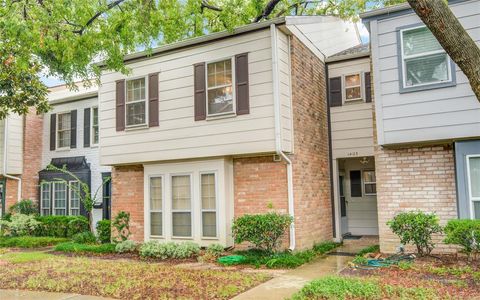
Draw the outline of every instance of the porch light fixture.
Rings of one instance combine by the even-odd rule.
[[[367,157],[363,157],[360,161],[361,164],[365,165],[369,163],[369,159]]]

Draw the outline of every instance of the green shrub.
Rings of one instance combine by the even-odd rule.
[[[0,220],[0,226],[2,226],[2,231],[5,236],[22,236],[31,235],[37,230],[41,223],[37,221],[33,215],[27,215],[18,213],[11,216],[11,220],[9,221],[4,220]]]
[[[34,248],[44,247],[56,245],[56,244],[66,242],[67,240],[66,238],[44,237],[21,236],[23,237],[0,237],[0,247]]]
[[[458,245],[462,247],[462,251],[470,256],[480,253],[480,220],[450,220],[444,229],[446,236],[444,242],[447,244],[451,244]]]
[[[62,243],[57,245],[54,249],[56,251],[74,253],[94,253],[101,254],[110,253],[114,253],[116,245],[114,244],[80,244],[72,242]]]
[[[312,260],[316,255],[313,250],[307,250],[305,251],[297,252],[293,253],[289,252],[277,253],[272,256],[264,265],[268,268],[275,269],[282,268],[280,269],[287,268],[295,268],[304,264]]]
[[[397,215],[391,220],[386,223],[390,228],[400,239],[401,243],[405,245],[411,243],[416,246],[418,254],[422,256],[425,255],[429,255],[435,246],[432,240],[432,234],[441,233],[442,229],[439,223],[439,218],[434,214],[425,213],[420,211],[413,211],[409,212],[404,212]]]
[[[37,236],[68,237],[71,237],[75,234],[81,232],[89,231],[88,220],[85,216],[40,216],[36,218],[41,224],[34,234]]]
[[[328,242],[324,242],[316,244],[313,246],[313,250],[317,253],[320,254],[324,254],[331,251],[339,246],[339,244],[331,241],[326,241]]]
[[[224,251],[225,250],[223,245],[215,243],[214,244],[210,244],[207,248],[206,253],[207,253],[214,256],[219,257]]]
[[[9,211],[12,215],[13,214],[35,215],[38,214],[38,207],[35,202],[29,199],[23,199],[10,207]]]
[[[113,240],[116,242],[127,241],[131,233],[129,227],[130,217],[130,213],[124,211],[120,211],[115,217],[112,223],[112,225],[115,229],[116,236]]]
[[[109,220],[100,220],[99,222],[98,220],[96,227],[98,238],[99,239],[101,243],[110,243],[111,239],[111,221]]]
[[[200,248],[197,244],[192,242],[176,243],[173,242],[161,243],[157,241],[148,241],[141,246],[139,252],[142,257],[146,257],[164,259],[172,258],[179,259],[190,258],[199,254]]]
[[[256,248],[272,252],[276,249],[282,236],[283,236],[293,221],[292,216],[275,213],[266,213],[268,214],[250,215],[245,215],[238,218],[234,221],[232,228],[235,243],[241,243],[246,241],[252,243]]]
[[[116,244],[115,251],[118,253],[134,252],[136,250],[137,246],[137,245],[134,241],[130,240],[127,240]]]
[[[380,249],[379,245],[374,245],[367,247],[360,250],[356,255],[359,256],[364,256],[365,254],[372,253],[377,253],[381,250]]]
[[[85,231],[85,232],[78,233],[72,236],[73,243],[74,242],[80,244],[95,244],[97,241],[97,239],[95,235],[89,231]]]

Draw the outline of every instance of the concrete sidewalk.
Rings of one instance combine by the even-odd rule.
[[[87,296],[78,294],[68,293],[63,293],[41,292],[36,291],[14,290],[0,290],[0,299],[3,300],[68,300],[106,300],[112,298],[107,298],[91,296]]]
[[[379,240],[375,237],[366,237],[359,240],[345,240],[344,245],[338,248],[329,255],[325,257],[319,258],[310,263],[293,270],[289,271],[237,296],[232,300],[249,300],[253,299],[270,300],[276,300],[290,298],[294,293],[298,291],[306,284],[312,280],[319,278],[326,275],[333,275],[338,273],[346,267],[353,257],[347,255],[356,253],[360,250],[368,246],[377,244]]]

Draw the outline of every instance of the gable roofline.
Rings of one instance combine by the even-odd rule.
[[[346,49],[330,56],[326,58],[325,62],[328,63],[338,62],[355,59],[360,58],[370,57],[370,49],[369,44],[360,44],[347,49]]]
[[[393,17],[407,14],[414,13],[413,10],[408,3],[404,3],[396,5],[380,8],[365,12],[360,14],[359,16],[362,20],[363,23],[368,23],[373,20],[380,20],[387,19]],[[448,4],[452,4],[457,3],[471,1],[479,1],[477,0],[448,0]]]

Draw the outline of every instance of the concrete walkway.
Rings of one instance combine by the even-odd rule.
[[[40,292],[36,291],[14,290],[0,290],[0,299],[3,300],[68,300],[106,300],[112,298],[105,298],[92,296],[88,296],[70,293],[62,293]]]
[[[344,241],[344,245],[325,257],[319,258],[312,262],[274,278],[248,291],[237,296],[232,300],[248,300],[255,299],[270,300],[268,299],[276,300],[288,298],[301,289],[306,284],[312,280],[323,276],[336,274],[343,270],[354,257],[347,254],[355,254],[360,250],[368,246],[377,244],[379,240],[374,237],[366,237],[359,240],[348,240]]]

